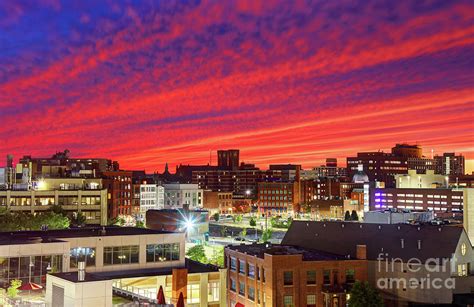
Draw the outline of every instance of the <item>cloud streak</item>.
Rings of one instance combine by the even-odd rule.
[[[399,3],[395,1],[285,2],[171,2],[144,1],[122,6],[115,3],[74,4],[68,1],[53,1],[48,5],[37,7],[0,5],[0,16],[8,17],[0,26],[0,127],[0,153],[43,155],[66,147],[79,156],[103,156],[120,160],[123,167],[154,170],[166,163],[205,163],[209,158],[209,150],[231,147],[241,147],[243,159],[262,165],[280,162],[299,162],[306,166],[318,165],[327,156],[342,157],[364,150],[387,149],[396,142],[417,142],[428,150],[461,152],[470,159],[474,158],[473,112],[474,60],[474,8],[471,2]]]

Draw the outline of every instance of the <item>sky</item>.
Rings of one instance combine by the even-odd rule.
[[[361,151],[389,150],[395,143],[406,142],[422,145],[426,155],[455,151],[466,156],[470,172],[474,166],[474,1],[383,1],[379,0],[339,1],[94,1],[49,0],[35,1],[0,0],[0,158],[11,152],[17,160],[21,155],[47,156],[67,148],[73,157],[105,157],[118,160],[124,169],[162,170],[167,161],[172,168],[179,163],[203,164],[216,161],[216,149],[240,148],[242,160],[264,167],[271,163],[299,163],[306,167],[320,165],[328,157],[335,157],[344,165],[346,156],[352,156]]]

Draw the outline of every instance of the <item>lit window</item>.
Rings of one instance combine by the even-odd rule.
[[[289,295],[285,295],[283,298],[283,302],[285,307],[293,307],[293,296]]]
[[[190,304],[199,303],[200,301],[200,285],[198,284],[188,284],[187,287],[187,303]]]
[[[208,287],[208,302],[214,302],[219,301],[219,282],[209,282]],[[235,285],[235,280],[234,283]]]

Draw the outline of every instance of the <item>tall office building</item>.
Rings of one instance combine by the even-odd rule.
[[[239,150],[234,149],[231,149],[227,150],[219,150],[217,151],[218,157],[218,167],[220,168],[237,169],[239,166]]]
[[[460,176],[465,174],[465,160],[464,156],[460,155],[456,155],[455,153],[445,153],[441,156],[436,156],[433,158],[437,161],[436,165],[437,169],[436,173],[445,175],[450,176]]]

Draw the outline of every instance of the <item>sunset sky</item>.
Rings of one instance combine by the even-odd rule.
[[[48,156],[67,147],[74,157],[105,157],[120,161],[122,169],[162,170],[164,163],[207,163],[212,149],[214,163],[216,149],[237,148],[241,150],[241,159],[265,167],[270,163],[301,163],[305,168],[321,164],[326,157],[342,158],[360,151],[389,150],[396,142],[420,143],[426,155],[454,151],[474,160],[474,1],[385,1],[375,0],[343,1],[72,1],[20,1],[0,0],[0,165],[4,165],[7,152],[15,155],[15,162],[21,155]]]

